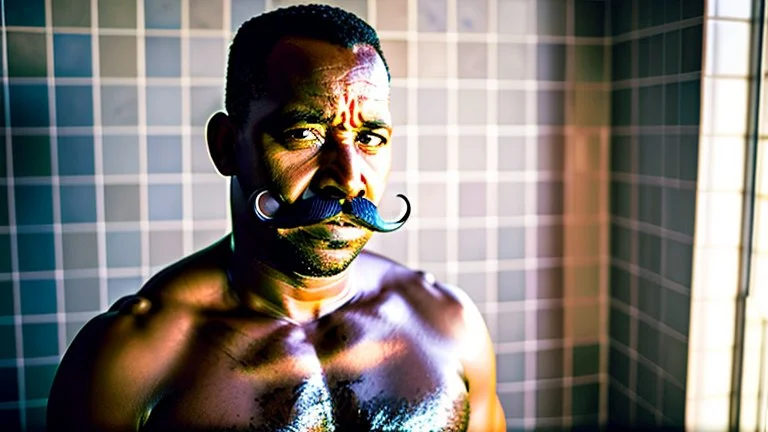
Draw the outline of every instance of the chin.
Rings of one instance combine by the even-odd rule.
[[[370,235],[351,242],[336,242],[330,245],[307,240],[301,236],[293,236],[289,235],[278,240],[277,265],[285,271],[307,277],[331,277],[337,275],[347,269],[360,253],[367,242]]]

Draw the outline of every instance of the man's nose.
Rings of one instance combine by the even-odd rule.
[[[362,159],[353,143],[334,143],[321,158],[324,163],[319,172],[320,178],[317,184],[317,190],[336,190],[334,195],[342,195],[338,198],[350,198],[361,197],[365,195],[366,183],[361,169]]]

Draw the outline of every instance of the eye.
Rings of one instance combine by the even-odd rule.
[[[324,142],[324,137],[322,132],[316,129],[310,128],[296,128],[287,130],[282,133],[282,140],[285,146],[292,149],[302,149],[321,146]]]
[[[378,134],[371,132],[361,132],[357,137],[357,141],[364,146],[370,148],[377,148],[382,146],[386,144],[387,142],[386,138]]]

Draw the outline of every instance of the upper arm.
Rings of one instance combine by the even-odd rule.
[[[470,404],[470,420],[468,430],[472,432],[501,431],[506,431],[505,417],[496,390],[496,368],[495,355],[492,342],[483,318],[475,305],[463,291],[457,290],[457,296],[462,304],[462,329],[459,337],[461,360],[468,385]]]
[[[147,305],[148,300],[140,300],[128,306],[128,310],[112,310],[93,319],[84,326],[68,349],[57,371],[48,400],[47,419],[48,430],[136,430],[156,386],[156,382],[164,366],[162,359],[152,352],[152,343],[139,329],[145,325],[140,308]]]

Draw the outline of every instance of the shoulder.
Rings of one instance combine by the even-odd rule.
[[[215,304],[222,291],[220,287],[223,271],[215,271],[217,254],[215,245],[167,268],[148,281],[136,294],[121,298],[107,311],[90,320],[80,331],[67,350],[61,362],[52,386],[48,407],[48,423],[52,430],[62,430],[99,425],[107,429],[121,429],[135,424],[155,396],[157,383],[171,371],[175,360],[184,350],[186,338],[193,330],[197,317],[197,311],[207,304]]]
[[[380,255],[367,253],[364,259],[375,264],[380,270],[375,273],[375,278],[379,280],[378,289],[384,292],[395,292],[405,300],[418,313],[428,322],[436,326],[443,333],[448,333],[452,339],[460,340],[478,331],[487,332],[484,320],[476,305],[461,287],[440,281],[431,272],[420,270],[415,270]]]

